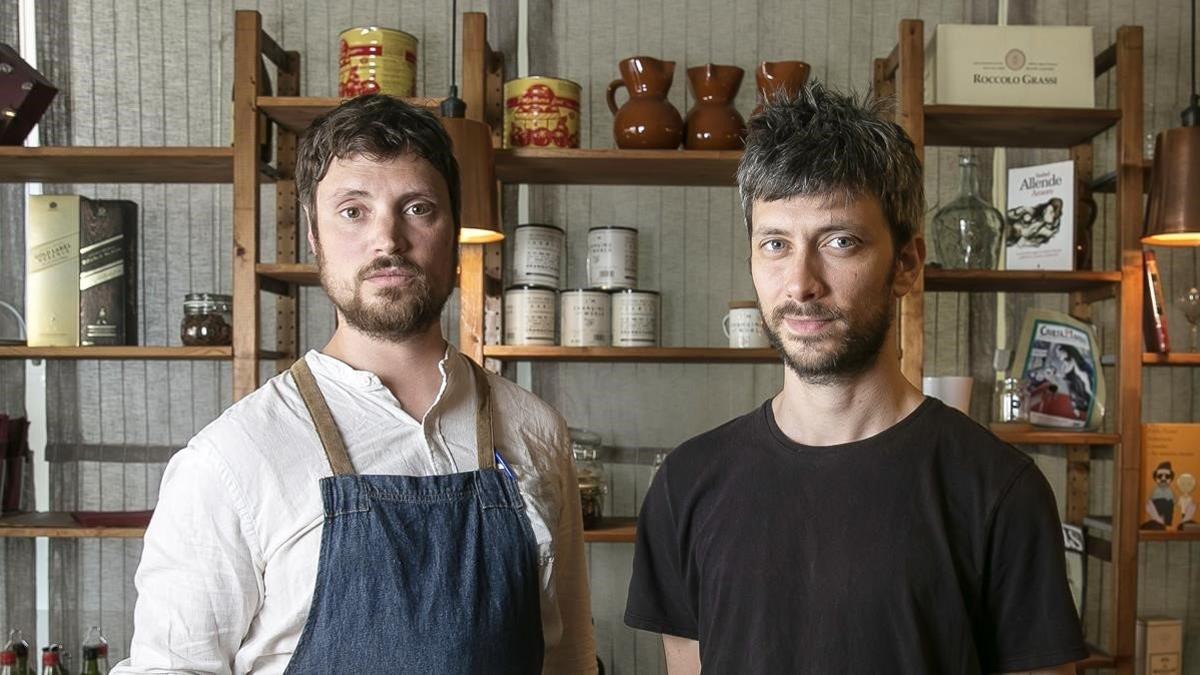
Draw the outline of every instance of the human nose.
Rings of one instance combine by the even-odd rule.
[[[785,290],[789,298],[801,303],[811,301],[822,297],[827,291],[827,286],[825,282],[823,266],[819,256],[811,251],[800,249],[792,258],[791,262],[786,271],[787,276]]]
[[[402,215],[392,210],[388,209],[380,211],[373,224],[372,231],[372,248],[375,253],[386,255],[390,254],[403,253],[411,247],[405,220]]]

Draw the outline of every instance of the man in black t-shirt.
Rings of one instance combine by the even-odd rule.
[[[631,627],[662,634],[670,675],[699,672],[749,674],[884,674],[1068,673],[1087,653],[1066,579],[1061,529],[1053,494],[1033,461],[968,418],[913,387],[901,373],[892,325],[895,301],[911,291],[922,269],[926,248],[918,232],[924,210],[921,165],[902,128],[882,118],[880,108],[812,84],[794,100],[776,100],[752,120],[738,178],[751,247],[750,270],[769,335],[787,366],[783,390],[760,408],[683,444],[668,456],[646,496],[641,512],[625,621]]]

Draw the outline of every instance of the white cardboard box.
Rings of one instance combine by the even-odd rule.
[[[32,346],[79,346],[80,197],[76,195],[43,195],[29,197],[27,203],[26,313],[27,329],[27,345]]]
[[[925,104],[934,104],[1095,108],[1093,29],[1089,26],[1011,26],[939,24],[925,51]]]
[[[1182,668],[1182,620],[1174,618],[1155,616],[1137,618],[1135,650],[1135,675],[1180,675],[1184,672]]]

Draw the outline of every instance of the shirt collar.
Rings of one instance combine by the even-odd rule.
[[[305,358],[314,373],[332,380],[352,389],[364,392],[386,392],[390,398],[394,399],[376,374],[369,371],[356,369],[341,360],[316,350],[311,350],[306,353]],[[438,409],[449,398],[456,398],[460,388],[472,385],[471,373],[463,371],[468,367],[463,358],[458,358],[459,352],[455,347],[447,342],[443,355],[438,364],[441,381],[438,393],[426,416]]]

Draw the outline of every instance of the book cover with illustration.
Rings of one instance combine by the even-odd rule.
[[[1200,474],[1200,424],[1175,423],[1143,424],[1142,431],[1142,468],[1140,510],[1140,529],[1170,532],[1200,531],[1195,500],[1198,496],[1195,492]]]
[[[1044,309],[1032,309],[1026,312],[1017,343],[1017,351],[1010,376],[1019,379],[1027,392],[1029,420],[1034,425],[1073,430],[1093,430],[1099,428],[1103,418],[1106,398],[1105,384],[1099,361],[1099,345],[1092,326],[1063,313]]]
[[[1010,169],[1008,173],[1006,224],[1006,268],[1013,270],[1072,270],[1074,266],[1074,165],[1071,160],[1049,164]]]

